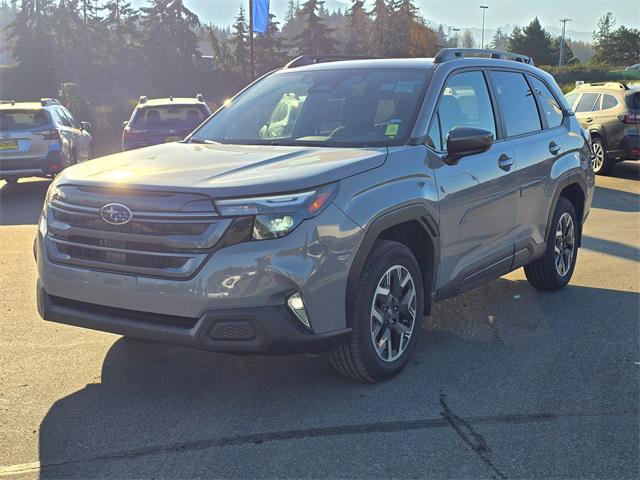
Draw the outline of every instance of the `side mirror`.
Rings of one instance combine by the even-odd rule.
[[[472,127],[456,127],[449,132],[446,142],[447,154],[444,160],[448,165],[455,165],[462,157],[486,152],[491,146],[493,142],[493,133],[484,129]]]
[[[123,121],[122,123],[122,127],[123,129],[127,127],[129,123],[129,121]]]
[[[85,130],[85,131],[89,130],[92,126],[93,125],[89,122],[82,121],[80,122],[81,130]]]

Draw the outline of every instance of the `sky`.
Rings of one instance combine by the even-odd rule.
[[[613,13],[618,25],[622,24],[629,27],[640,28],[640,0],[486,0],[482,1],[440,0],[414,0],[425,18],[433,22],[463,28],[480,28],[482,20],[480,4],[490,6],[486,13],[486,27],[489,31],[507,24],[527,25],[534,16],[538,16],[543,26],[559,26],[559,19],[563,17],[571,18],[572,22],[567,25],[567,29],[582,32],[593,32],[598,19],[608,11]],[[219,25],[231,25],[241,3],[247,8],[249,0],[184,0],[185,4],[197,13],[203,21],[215,23]],[[288,0],[271,0],[271,11],[282,20],[286,11]],[[337,7],[348,8],[351,3],[349,0],[327,0],[326,6],[332,9]],[[365,1],[369,7],[373,4],[373,0]],[[134,2],[141,5],[147,2],[139,0]]]

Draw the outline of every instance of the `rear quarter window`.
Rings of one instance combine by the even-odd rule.
[[[25,130],[37,128],[48,124],[49,120],[44,110],[17,110],[4,110],[0,111],[0,131],[12,131]]]

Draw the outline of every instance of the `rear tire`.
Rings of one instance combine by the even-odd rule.
[[[603,175],[611,171],[616,162],[608,157],[605,144],[600,137],[596,137],[592,139],[592,153],[593,157],[591,162],[594,173],[599,175]]]
[[[360,273],[357,284],[347,295],[348,314],[352,329],[352,333],[348,343],[338,346],[329,352],[329,359],[334,369],[340,374],[350,379],[367,382],[377,382],[392,377],[403,369],[413,351],[421,322],[424,302],[424,292],[421,269],[411,251],[403,244],[395,241],[377,240],[374,245]]]
[[[524,267],[524,272],[529,283],[537,289],[551,291],[558,290],[564,287],[571,279],[577,259],[578,247],[579,226],[573,204],[566,197],[560,197],[555,210],[547,239],[545,252],[543,257]]]

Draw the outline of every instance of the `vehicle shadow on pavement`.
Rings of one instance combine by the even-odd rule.
[[[22,225],[37,224],[46,193],[51,181],[47,180],[38,181],[20,182],[17,184],[10,184],[0,181],[0,225]]]
[[[613,170],[606,175],[610,177],[621,178],[632,180],[640,180],[640,161],[625,161],[616,164]]]
[[[636,293],[568,285],[562,292],[545,293],[534,290],[525,281],[502,278],[464,295],[438,303],[423,326],[418,347],[408,366],[398,377],[378,385],[352,383],[333,374],[324,355],[280,357],[236,356],[210,353],[123,338],[113,344],[104,359],[100,383],[94,383],[55,402],[39,426],[41,478],[78,477],[190,477],[205,470],[208,477],[268,476],[267,471],[255,470],[261,455],[250,455],[233,463],[230,448],[249,446],[256,448],[262,443],[317,438],[314,428],[345,427],[330,436],[362,433],[362,429],[351,431],[349,425],[375,425],[383,431],[386,425],[398,432],[398,422],[435,419],[434,428],[450,428],[442,419],[441,399],[446,395],[448,407],[461,417],[526,413],[575,413],[637,408],[637,380],[633,366],[638,342],[638,297]],[[615,379],[602,363],[613,361],[629,363]],[[287,477],[292,474],[285,460],[271,469],[270,476]],[[370,437],[360,436],[358,441],[375,443]],[[562,439],[566,424],[556,432]],[[303,454],[291,462],[305,462]],[[323,462],[320,457],[307,462]],[[264,434],[257,439],[249,434]],[[480,469],[476,476],[487,475]]]
[[[640,211],[640,194],[632,192],[627,192],[620,190],[608,188],[600,186],[596,186],[592,206],[593,208],[597,208],[621,212],[636,213]]]

